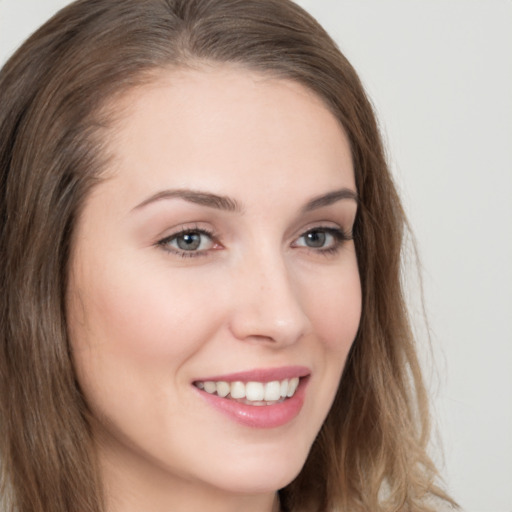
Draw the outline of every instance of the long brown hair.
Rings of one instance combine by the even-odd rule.
[[[99,181],[108,162],[108,145],[103,144],[115,113],[115,96],[150,80],[154,70],[188,65],[198,61],[233,63],[303,84],[321,97],[343,126],[350,140],[360,205],[355,227],[355,240],[363,294],[363,308],[359,331],[348,359],[335,402],[298,478],[279,493],[284,510],[427,511],[430,497],[451,501],[436,485],[437,472],[426,452],[429,435],[427,400],[406,310],[400,276],[402,243],[406,220],[386,163],[375,117],[356,72],[319,24],[290,0],[81,0],[62,10],[39,30],[15,53],[0,73],[0,284],[3,294],[0,304],[0,450],[4,507],[8,512],[102,512],[102,491],[88,419],[88,409],[75,378],[67,335],[65,302],[69,254],[75,222],[91,188]]]

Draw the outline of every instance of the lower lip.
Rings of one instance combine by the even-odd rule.
[[[276,428],[285,425],[293,420],[301,411],[304,401],[305,393],[308,377],[300,379],[299,385],[295,393],[292,397],[286,399],[282,402],[271,405],[258,406],[241,403],[234,400],[223,398],[196,388],[199,393],[208,403],[233,420],[245,426],[256,428]]]

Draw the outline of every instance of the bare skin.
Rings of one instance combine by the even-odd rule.
[[[110,512],[196,512],[203,509],[212,512],[275,512],[280,508],[275,494],[299,473],[334,398],[347,355],[357,331],[361,310],[361,291],[354,243],[350,236],[358,206],[349,143],[337,120],[314,94],[295,83],[228,66],[165,72],[153,83],[132,92],[122,100],[125,114],[113,131],[107,145],[113,155],[111,175],[94,189],[78,222],[68,294],[70,333],[79,381],[95,418],[94,433],[97,439]],[[304,401],[277,426],[271,412],[255,427],[220,411],[197,384],[210,377],[257,371],[293,371],[305,368],[298,390]]]

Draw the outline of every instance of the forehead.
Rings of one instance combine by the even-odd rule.
[[[325,187],[354,186],[351,154],[347,138],[339,122],[316,94],[298,83],[229,65],[199,68],[161,71],[152,82],[131,91],[118,101],[122,114],[115,124],[107,145],[113,157],[114,179],[132,181],[139,191],[150,193],[167,182],[174,187],[196,187],[198,179],[202,186],[227,194],[225,187],[237,188],[283,182],[291,193],[295,184],[319,182],[320,194]]]

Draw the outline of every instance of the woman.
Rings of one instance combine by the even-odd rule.
[[[426,453],[429,432],[427,403],[400,285],[400,252],[405,219],[385,162],[374,115],[355,72],[320,26],[295,4],[281,0],[81,0],[64,9],[32,36],[4,67],[0,76],[2,261],[1,448],[5,509],[24,511],[264,511],[383,510],[426,511],[452,502],[436,484],[437,471]]]

